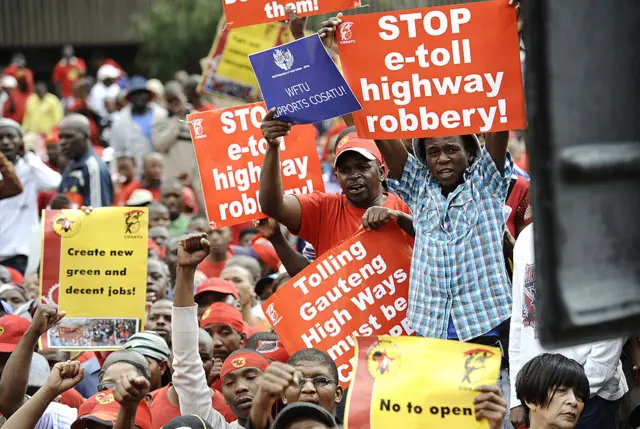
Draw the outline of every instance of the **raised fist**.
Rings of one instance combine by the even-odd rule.
[[[210,244],[205,233],[193,233],[195,234],[190,234],[180,239],[178,247],[178,265],[196,267],[210,254]]]

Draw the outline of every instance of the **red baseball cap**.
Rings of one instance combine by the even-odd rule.
[[[25,318],[14,315],[7,315],[0,318],[0,352],[6,353],[10,353],[14,351],[18,343],[30,326],[30,322]]]
[[[87,400],[78,410],[78,419],[71,425],[71,429],[82,429],[86,428],[88,422],[94,422],[108,426],[113,426],[117,418],[118,412],[120,408],[120,404],[115,399],[111,388],[102,392],[99,392]],[[135,419],[135,426],[141,429],[152,429],[152,418],[150,409],[145,400],[141,400],[138,406]]]
[[[377,160],[381,166],[383,162],[382,156],[377,146],[373,140],[359,138],[355,132],[346,135],[341,140],[336,143],[335,154],[334,168],[337,166],[338,160],[343,153],[350,152],[356,152],[363,156],[369,160]]]
[[[225,294],[229,294],[233,295],[236,299],[240,299],[236,288],[234,284],[230,282],[217,277],[213,277],[206,279],[197,286],[195,295],[194,296],[195,300],[199,294],[207,292],[216,292]]]

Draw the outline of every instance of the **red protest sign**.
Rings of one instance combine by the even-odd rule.
[[[285,9],[289,4],[295,7],[297,15],[302,17],[361,7],[360,0],[244,0],[223,0],[223,3],[226,19],[231,26],[236,27],[241,27],[270,22],[283,21],[289,18]]]
[[[368,232],[362,230],[324,254],[283,286],[263,304],[264,311],[289,354],[305,348],[319,349],[330,355],[337,363],[341,386],[346,387],[351,379],[354,359],[355,336],[390,335],[396,336],[413,334],[406,315],[412,249],[397,224],[391,223],[379,230]]]
[[[339,50],[345,77],[364,109],[353,114],[359,137],[380,139],[445,136],[525,128],[525,114],[523,88],[515,7],[508,5],[508,0],[496,0],[468,4],[380,13],[345,17],[337,33]]]
[[[267,112],[264,102],[224,109],[191,114],[187,116],[198,164],[209,222],[216,228],[238,224],[266,217],[260,210],[259,201],[259,181],[262,163],[268,146],[260,131],[260,124]],[[324,185],[320,163],[315,144],[315,132],[312,125],[294,126],[290,135],[286,137],[280,147],[280,151],[283,185],[285,194],[307,194],[317,190],[324,191]]]

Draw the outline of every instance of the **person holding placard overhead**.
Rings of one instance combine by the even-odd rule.
[[[421,336],[472,342],[490,346],[502,347],[500,340],[500,325],[510,318],[511,310],[511,285],[505,268],[503,252],[503,237],[505,229],[504,208],[513,167],[513,160],[507,150],[508,132],[487,133],[485,146],[481,147],[478,137],[474,134],[431,138],[415,138],[412,145],[414,154],[409,153],[401,140],[379,140],[375,142],[390,170],[389,189],[405,201],[413,214],[416,242],[412,259],[408,314],[412,328]],[[340,15],[322,23],[319,34],[328,48],[336,44],[336,30],[342,21]],[[508,389],[508,374],[503,369],[500,384],[504,390]],[[351,117],[344,117],[348,125],[352,125]]]

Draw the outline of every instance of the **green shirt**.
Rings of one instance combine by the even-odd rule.
[[[172,237],[175,237],[183,235],[187,232],[191,219],[190,217],[184,214],[180,214],[180,216],[173,221],[171,223],[169,227],[169,232]]]

